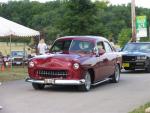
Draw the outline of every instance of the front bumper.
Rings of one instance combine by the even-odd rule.
[[[78,80],[68,80],[54,79],[47,79],[41,80],[37,80],[30,78],[26,78],[26,80],[24,81],[28,82],[41,84],[50,85],[81,85],[85,84],[85,80],[84,79]]]
[[[124,61],[123,63],[123,68],[126,69],[145,69],[149,66],[149,62],[145,61]],[[124,64],[128,64],[128,66],[124,65]]]

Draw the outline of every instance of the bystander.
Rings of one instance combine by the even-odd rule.
[[[38,54],[42,55],[46,53],[47,51],[47,46],[44,40],[45,39],[41,39],[39,42],[37,49],[38,47]]]

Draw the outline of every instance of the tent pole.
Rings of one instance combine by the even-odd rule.
[[[10,63],[11,61],[10,67],[12,71],[12,62],[11,49],[11,40],[12,42],[11,38],[12,40],[12,35],[10,35],[10,43],[9,41],[10,45],[10,61],[11,59]]]
[[[11,41],[12,35],[10,35],[10,58],[11,56]]]
[[[23,62],[23,69],[25,65],[25,41],[24,43],[24,47],[23,52],[24,50]]]

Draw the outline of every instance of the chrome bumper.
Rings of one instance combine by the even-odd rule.
[[[29,78],[25,78],[27,79],[24,81],[28,82],[41,84],[50,85],[80,85],[85,84],[85,80],[84,79],[78,80],[64,80],[56,79],[52,79],[38,80],[33,79]]]

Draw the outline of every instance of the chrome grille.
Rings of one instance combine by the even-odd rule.
[[[66,78],[66,77],[68,74],[67,70],[39,70],[38,69],[37,74],[42,77],[56,78],[63,77],[61,78]]]

